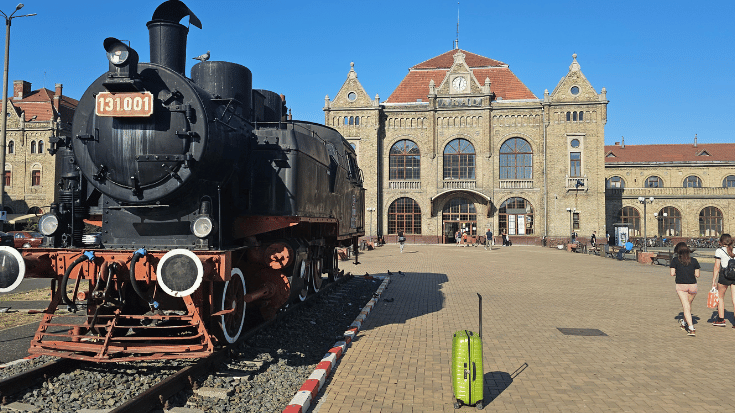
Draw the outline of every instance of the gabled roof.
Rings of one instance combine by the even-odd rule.
[[[515,76],[505,63],[459,49],[454,49],[411,67],[408,73],[386,101],[386,103],[413,103],[419,100],[426,101],[429,93],[429,84],[432,79],[437,87],[443,80],[454,63],[454,54],[460,51],[465,54],[465,62],[482,86],[487,77],[491,82],[491,89],[497,97],[504,99],[538,99],[535,95]]]
[[[55,92],[48,89],[43,88],[32,92],[21,100],[12,100],[12,104],[20,110],[24,112],[24,120],[29,121],[36,115],[35,121],[49,121],[53,120],[56,111],[54,107],[54,100]],[[76,108],[78,104],[78,101],[62,94],[59,104],[59,108],[58,112],[63,122],[71,122]]]
[[[454,63],[454,55],[459,51],[465,54],[465,62],[470,68],[491,67],[509,67],[505,63],[466,51],[459,49],[454,49],[440,55],[413,66],[411,69],[450,69]]]
[[[606,145],[604,151],[606,155],[605,161],[607,165],[622,163],[651,163],[674,162],[720,162],[725,161],[732,162],[735,158],[735,143],[701,144],[696,145],[688,144],[664,144],[642,145]]]

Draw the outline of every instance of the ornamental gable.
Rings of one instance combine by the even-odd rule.
[[[573,54],[573,61],[569,67],[569,71],[560,81],[550,96],[553,102],[558,103],[571,103],[604,100],[604,95],[598,95],[594,88],[586,78],[582,72],[579,64],[576,59],[577,55]]]
[[[354,63],[350,63],[351,67],[346,80],[333,100],[327,103],[329,107],[334,108],[348,109],[357,108],[373,107],[373,102],[359,81],[356,73],[354,69]]]

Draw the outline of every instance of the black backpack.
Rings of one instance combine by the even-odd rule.
[[[731,257],[730,258],[726,267],[721,267],[721,271],[720,269],[721,274],[726,280],[731,281],[735,281],[735,258]]]

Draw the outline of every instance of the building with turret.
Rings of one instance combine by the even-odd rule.
[[[61,84],[56,84],[54,91],[43,88],[31,91],[31,83],[21,80],[15,80],[13,86],[13,95],[8,99],[7,108],[8,119],[7,123],[6,150],[4,208],[10,214],[39,214],[48,211],[48,207],[54,200],[56,169],[55,171],[56,158],[50,154],[48,150],[52,138],[70,135],[72,120],[78,101],[63,95]]]
[[[505,232],[517,243],[536,243],[542,237],[568,237],[572,230],[583,234],[604,233],[606,225],[606,199],[604,127],[607,120],[605,88],[598,92],[583,74],[575,54],[568,69],[554,89],[538,99],[515,75],[505,63],[459,49],[454,49],[412,67],[393,93],[383,102],[367,93],[360,83],[353,66],[336,96],[325,100],[325,123],[337,129],[356,148],[367,191],[366,234],[389,236],[403,230],[410,242],[438,243],[453,242],[457,231],[483,236],[488,227],[497,235]]]

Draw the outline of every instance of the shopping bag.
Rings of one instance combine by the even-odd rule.
[[[718,308],[719,297],[718,295],[717,288],[713,287],[710,291],[708,295],[707,303],[707,307],[711,309],[715,309]]]

